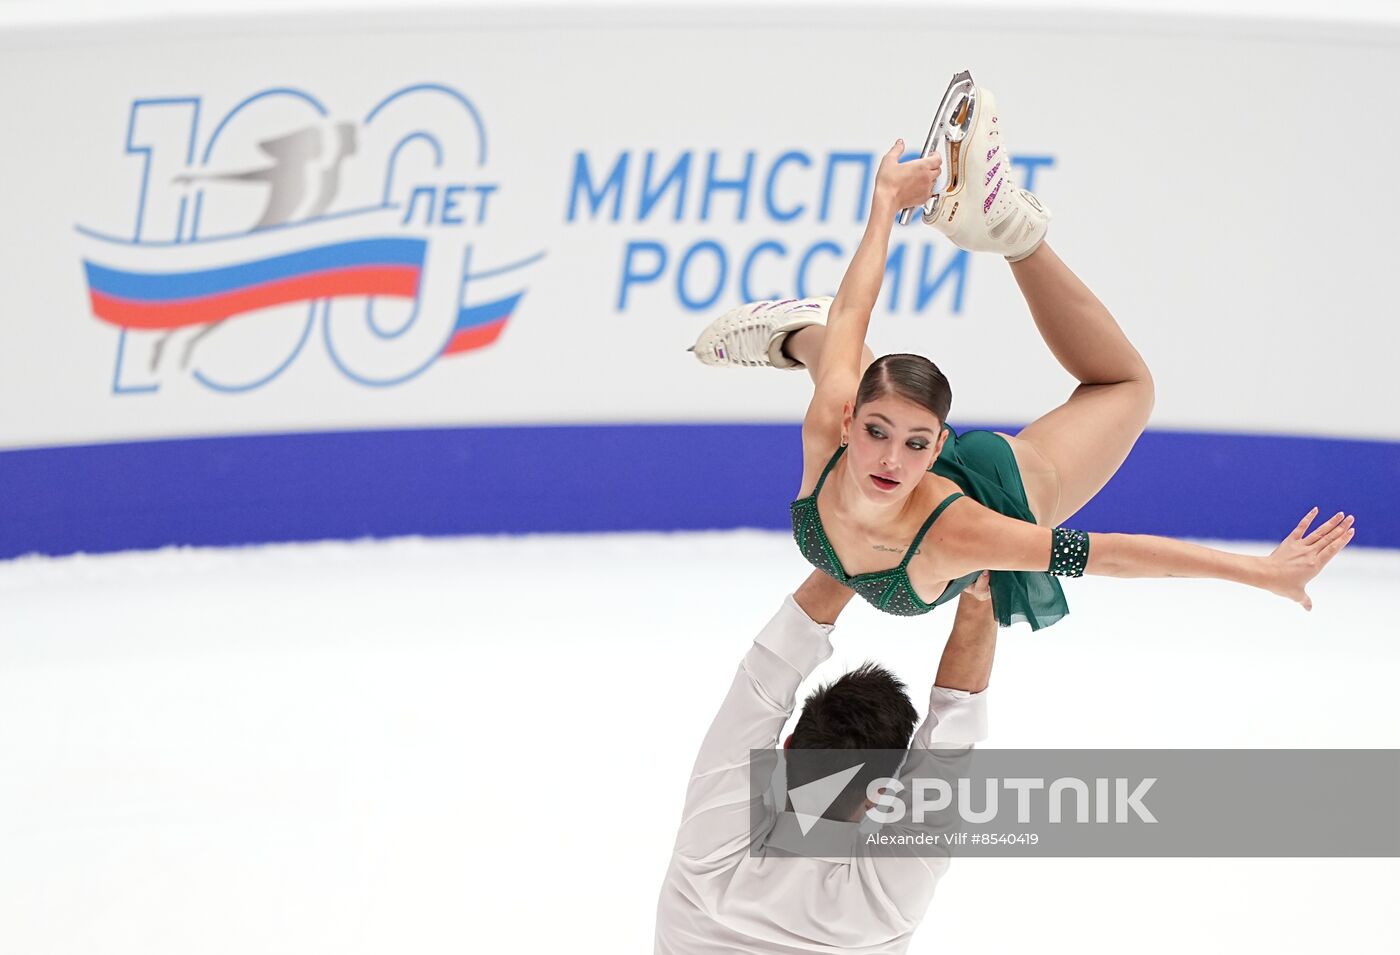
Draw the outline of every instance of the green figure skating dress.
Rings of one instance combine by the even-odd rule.
[[[930,471],[955,483],[962,491],[949,495],[935,508],[916,535],[898,567],[851,576],[846,573],[826,535],[817,509],[817,498],[826,479],[846,447],[837,447],[811,494],[791,503],[794,536],[803,555],[817,568],[847,586],[881,610],[896,615],[921,615],[952,599],[978,579],[978,571],[952,581],[932,603],[925,603],[916,593],[908,577],[907,566],[927,532],[949,504],[965,494],[981,504],[1004,515],[1034,524],[1014,454],[1006,440],[993,432],[973,430],[959,437],[950,426],[943,449]],[[1053,624],[1069,612],[1060,583],[1050,572],[991,571],[990,586],[994,612],[1000,627],[1025,620],[1035,631]]]

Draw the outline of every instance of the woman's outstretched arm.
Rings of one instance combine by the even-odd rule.
[[[1297,602],[1310,611],[1312,604],[1304,588],[1354,537],[1354,517],[1341,512],[1309,532],[1308,528],[1318,513],[1314,507],[1268,557],[1242,555],[1171,538],[1149,535],[1104,533],[1088,533],[1088,558],[1083,573],[1090,575],[1132,578],[1155,577],[1189,577],[1227,580],[1260,588]],[[1031,571],[1046,571],[1050,565],[1052,530],[1007,517],[973,503],[951,507],[934,529],[940,532],[937,541],[941,561],[947,561],[950,578],[979,569]]]
[[[860,378],[862,353],[871,314],[879,294],[885,272],[890,234],[900,209],[925,203],[937,179],[942,161],[939,155],[900,164],[904,145],[901,139],[883,156],[878,169],[869,218],[861,242],[846,271],[830,309],[816,374],[816,392],[807,413],[808,425],[816,420],[828,427],[834,417],[838,423],[846,402],[852,400]]]

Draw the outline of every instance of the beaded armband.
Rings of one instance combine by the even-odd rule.
[[[1052,550],[1048,572],[1054,575],[1069,577],[1079,577],[1083,575],[1089,555],[1089,537],[1087,532],[1057,527],[1052,530]]]

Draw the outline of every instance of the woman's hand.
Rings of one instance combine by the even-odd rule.
[[[1306,586],[1354,537],[1354,516],[1340,512],[1308,534],[1307,529],[1319,511],[1315,506],[1299,523],[1295,528],[1266,559],[1266,588],[1274,593],[1300,603],[1305,610],[1312,610],[1312,602],[1305,590]]]
[[[923,205],[931,196],[940,174],[942,162],[941,156],[936,153],[930,157],[901,163],[900,159],[904,151],[904,143],[902,139],[896,142],[881,160],[876,177],[875,194],[877,204],[883,202],[896,209],[901,209]]]

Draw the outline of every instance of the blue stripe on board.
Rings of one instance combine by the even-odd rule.
[[[231,266],[181,273],[141,273],[118,270],[84,261],[90,290],[132,301],[167,302],[212,295],[322,270],[372,266],[422,265],[427,240],[408,238],[382,238],[358,240],[329,244]]]
[[[465,330],[496,321],[510,316],[524,293],[522,292],[508,298],[460,309],[453,332]]]
[[[491,428],[298,434],[189,439],[0,452],[0,557],[157,547],[170,544],[219,545],[369,536],[789,527],[788,503],[798,486],[800,436],[798,426],[725,424]],[[1393,491],[1400,483],[1400,443],[1312,438],[1149,432],[1105,491],[1070,524],[1081,529],[1276,541],[1315,503],[1327,514],[1343,508],[1357,513],[1358,545],[1400,547],[1400,517]]]

